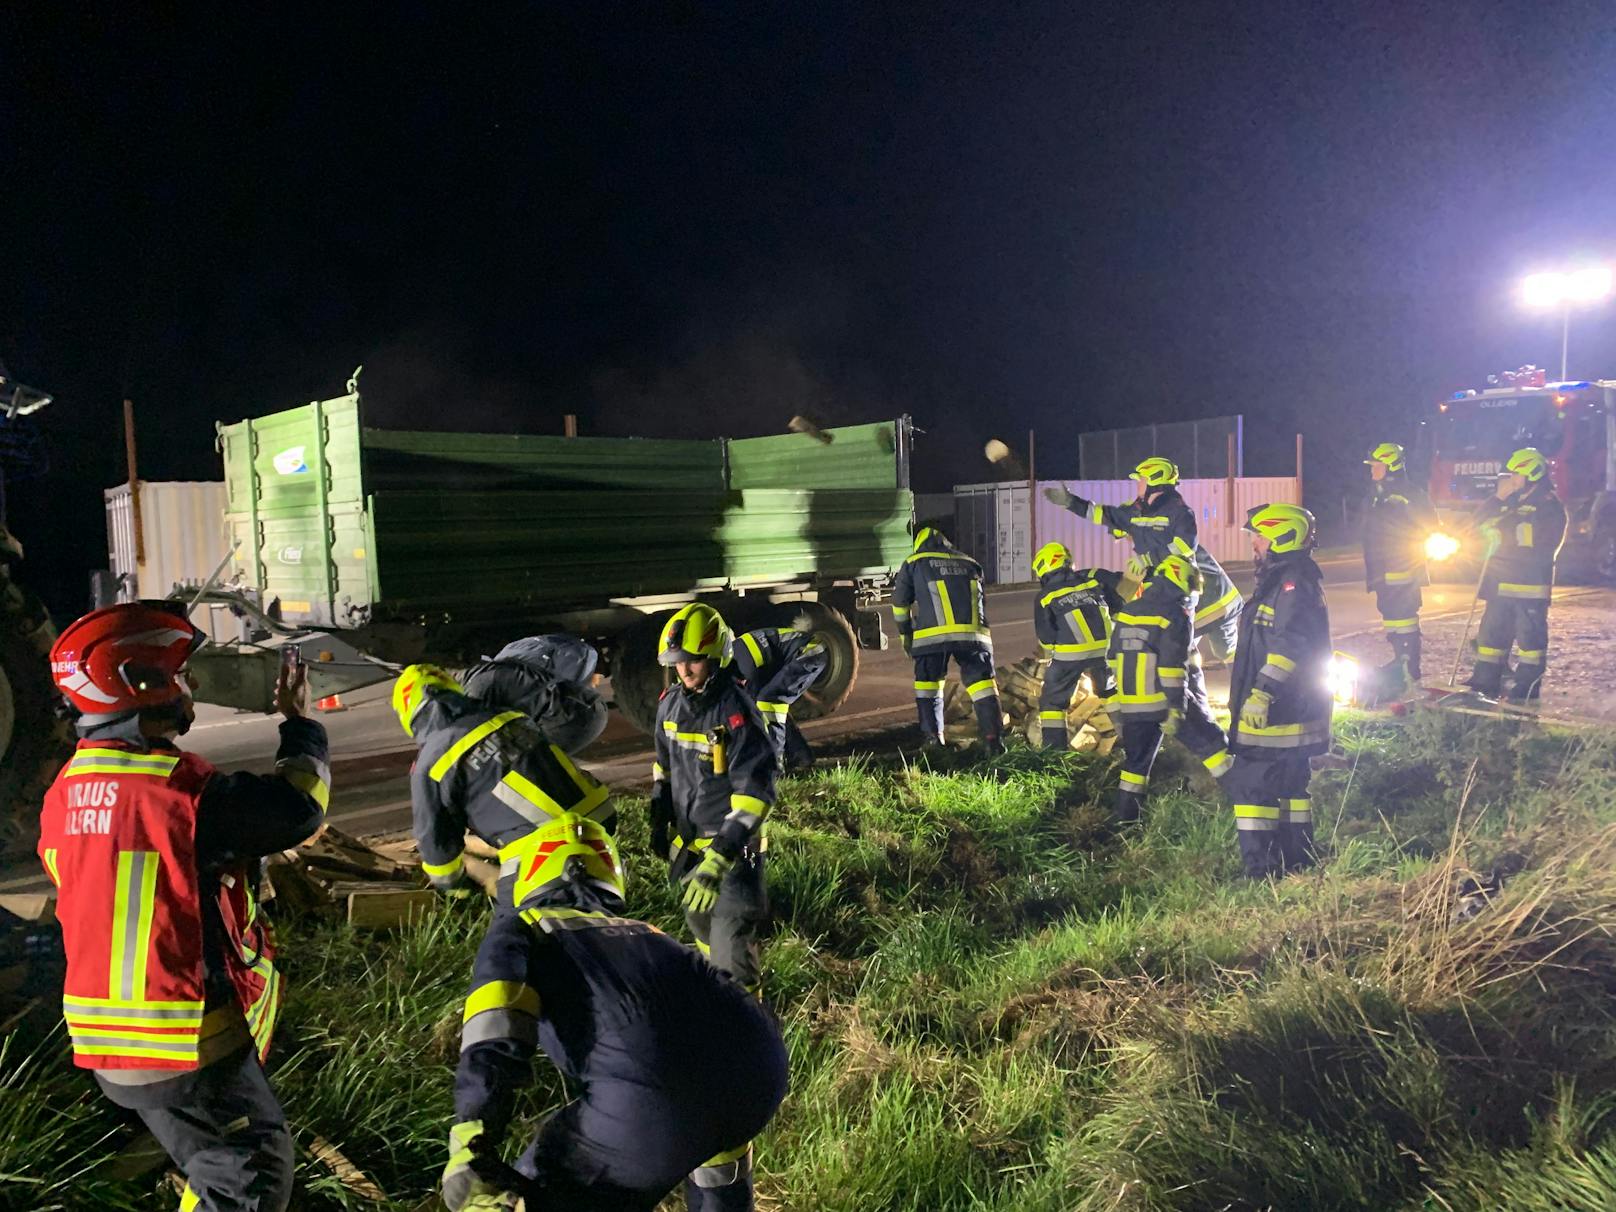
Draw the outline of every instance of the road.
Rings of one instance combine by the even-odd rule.
[[[405,830],[409,824],[407,778],[413,749],[390,709],[390,687],[383,685],[347,696],[348,710],[320,715],[331,736],[333,760],[332,823],[349,833],[372,834]],[[887,652],[863,652],[858,683],[844,707],[834,716],[805,725],[804,732],[820,747],[851,743],[855,737],[907,727],[914,721],[911,665],[895,642]],[[276,720],[204,705],[184,744],[223,769],[270,769],[276,745]],[[1370,596],[1363,589],[1361,560],[1355,556],[1323,560],[1334,640],[1369,654],[1378,653],[1379,619]],[[583,755],[583,764],[608,783],[626,789],[643,788],[649,779],[650,753],[645,738],[614,713],[605,734]],[[988,603],[998,664],[1008,664],[1036,651],[1031,621],[1032,586],[990,590]],[[1431,623],[1445,617],[1462,621],[1471,604],[1473,585],[1443,585],[1427,588],[1422,618]],[[1616,610],[1616,592],[1557,589],[1557,598],[1573,597]],[[0,872],[0,891],[15,891],[38,883],[35,871]],[[1209,665],[1208,685],[1215,702],[1227,696],[1227,670]],[[1452,657],[1452,641],[1445,650],[1433,645],[1428,660],[1439,665]],[[1251,589],[1251,569],[1230,568],[1242,591]]]

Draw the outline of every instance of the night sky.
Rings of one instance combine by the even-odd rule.
[[[586,433],[706,436],[774,432],[805,408],[834,423],[912,413],[927,433],[916,457],[917,488],[992,478],[979,453],[986,437],[1036,429],[1042,475],[1076,475],[1079,431],[1244,411],[1248,471],[1286,473],[1297,428],[1309,438],[1309,504],[1326,514],[1362,475],[1363,447],[1409,434],[1422,405],[1527,360],[1558,367],[1559,318],[1522,313],[1512,293],[1520,274],[1582,257],[1616,258],[1616,27],[1607,4],[1290,3],[1269,4],[661,4],[213,6],[6,6],[0,12],[1,356],[16,377],[57,394],[44,420],[55,466],[48,479],[12,488],[11,519],[59,608],[78,607],[89,567],[106,562],[100,491],[123,478],[120,399],[136,400],[144,479],[218,479],[212,425],[338,394],[358,363],[373,424],[557,432],[570,411]],[[1572,375],[1616,375],[1616,303],[1573,320]]]

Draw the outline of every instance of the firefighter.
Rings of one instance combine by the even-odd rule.
[[[1377,446],[1365,461],[1374,485],[1366,507],[1363,542],[1366,587],[1374,596],[1393,655],[1385,680],[1400,688],[1408,681],[1421,679],[1421,636],[1419,615],[1423,586],[1428,583],[1423,544],[1436,525],[1436,515],[1426,492],[1407,477],[1404,447],[1390,441]]]
[[[1112,631],[1109,649],[1115,688],[1106,708],[1118,725],[1124,754],[1115,811],[1119,823],[1137,822],[1148,787],[1150,773],[1164,737],[1177,735],[1215,777],[1222,777],[1231,765],[1224,734],[1212,718],[1208,702],[1192,693],[1187,676],[1187,663],[1192,654],[1192,610],[1200,580],[1198,567],[1177,553],[1164,556],[1155,564],[1139,595],[1112,616]]]
[[[91,1070],[104,1095],[137,1114],[186,1178],[181,1209],[286,1209],[292,1192],[293,1150],[283,1113],[263,1069],[282,997],[273,936],[254,899],[260,857],[300,844],[320,829],[329,795],[328,744],[323,726],[307,717],[308,693],[303,667],[284,667],[275,691],[282,722],[274,775],[224,774],[174,744],[195,719],[186,661],[206,639],[181,610],[161,603],[127,603],[95,611],[67,627],[51,652],[53,681],[77,715],[78,747],[45,796],[38,853],[54,885],[67,962],[63,1006],[76,1065]]]
[[[741,634],[733,648],[736,667],[765,723],[781,770],[811,769],[814,760],[812,751],[789,711],[827,668],[829,655],[823,642],[813,633],[811,617],[800,614],[789,628],[764,628]]]
[[[762,1005],[693,952],[646,923],[623,918],[624,878],[612,837],[596,822],[568,813],[542,825],[523,848],[523,866],[515,891],[518,913],[495,918],[478,951],[464,1013],[448,1161],[440,1185],[450,1211],[509,1208],[522,1196],[528,1208],[588,1212],[649,1212],[683,1180],[690,1212],[744,1212],[754,1207],[750,1140],[764,1128],[787,1091],[787,1058],[781,1035]],[[577,1096],[546,1119],[513,1168],[499,1160],[518,1091],[532,1080],[532,1056],[541,1047]]]
[[[1236,758],[1223,787],[1232,802],[1245,874],[1254,878],[1311,865],[1315,860],[1309,795],[1310,758],[1329,750],[1333,701],[1329,685],[1331,642],[1322,573],[1310,554],[1317,541],[1312,513],[1293,504],[1275,503],[1250,509],[1244,528],[1252,534],[1258,581],[1241,623],[1241,635],[1231,676],[1231,749]]]
[[[1488,554],[1479,595],[1487,604],[1477,634],[1477,653],[1469,684],[1473,691],[1493,699],[1501,695],[1512,643],[1516,648],[1518,659],[1507,698],[1514,703],[1538,699],[1545,668],[1548,637],[1547,615],[1554,578],[1555,561],[1566,532],[1566,514],[1547,475],[1547,460],[1537,449],[1527,447],[1512,453],[1494,499],[1483,504],[1476,517],[1476,526],[1486,542]]]
[[[1084,674],[1088,674],[1093,694],[1109,698],[1111,683],[1108,656],[1112,612],[1125,605],[1117,591],[1121,574],[1101,568],[1073,569],[1068,548],[1054,541],[1040,548],[1031,564],[1040,587],[1034,610],[1035,634],[1048,660],[1039,701],[1041,741],[1044,747],[1067,747],[1066,711]]]
[[[575,756],[601,735],[609,715],[606,702],[596,688],[602,677],[596,672],[600,656],[594,647],[582,639],[562,633],[526,637],[506,645],[499,653],[469,668],[463,678],[464,692],[489,704],[516,709],[529,717],[549,742]]]
[[[905,652],[913,658],[915,695],[924,745],[942,745],[943,713],[942,689],[950,656],[954,658],[973,705],[983,743],[989,754],[1003,753],[1002,712],[994,679],[992,642],[985,609],[982,566],[952,545],[940,530],[925,526],[916,533],[913,551],[897,572],[892,593],[892,609]]]
[[[1217,560],[1198,541],[1197,516],[1178,491],[1179,469],[1166,458],[1154,456],[1142,460],[1133,471],[1138,496],[1132,503],[1109,507],[1074,495],[1061,484],[1045,490],[1046,499],[1093,523],[1110,529],[1115,536],[1129,538],[1142,565],[1147,570],[1168,554],[1178,554],[1193,561],[1200,571],[1204,590],[1194,609],[1195,637],[1207,636],[1213,657],[1227,661],[1235,650],[1242,597]],[[1202,680],[1198,658],[1192,662],[1188,676],[1194,684]]]
[[[682,904],[698,949],[745,988],[756,993],[761,983],[759,935],[767,919],[763,824],[774,802],[777,761],[761,716],[735,678],[732,633],[716,609],[698,602],[682,609],[667,622],[659,641],[659,664],[674,668],[678,681],[660,697],[654,733],[655,754],[651,803],[652,847],[670,859],[670,880],[682,890]]]
[[[411,771],[412,815],[424,872],[437,890],[462,897],[476,890],[465,869],[463,853],[467,829],[499,851],[500,868],[495,911],[510,911],[509,891],[518,845],[542,824],[567,811],[614,826],[616,812],[606,788],[547,740],[535,722],[518,710],[500,708],[468,696],[460,683],[439,666],[419,664],[405,668],[395,683],[391,703],[405,732],[416,741],[417,755]]]

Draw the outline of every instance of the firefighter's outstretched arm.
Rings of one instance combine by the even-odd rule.
[[[1120,506],[1102,505],[1072,493],[1062,485],[1057,485],[1045,490],[1046,499],[1096,525],[1104,526],[1115,532],[1126,532],[1132,519],[1138,512],[1138,507],[1132,503]]]
[[[205,866],[226,866],[297,846],[320,831],[329,802],[331,780],[327,734],[320,723],[307,717],[306,673],[300,668],[283,672],[276,696],[283,715],[275,772],[269,776],[243,772],[216,775],[207,783],[198,805],[196,841],[199,859]]]

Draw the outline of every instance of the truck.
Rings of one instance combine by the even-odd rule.
[[[73,748],[72,730],[56,710],[59,701],[50,676],[49,653],[58,632],[38,596],[28,587],[24,573],[24,546],[7,527],[5,503],[8,489],[40,474],[44,467],[43,443],[31,417],[52,402],[52,395],[12,380],[0,363],[0,853],[29,848],[40,799]]]
[[[1555,490],[1566,508],[1569,526],[1560,564],[1570,575],[1616,583],[1616,380],[1545,381],[1540,373],[1503,376],[1504,382],[1483,389],[1460,391],[1437,405],[1437,414],[1426,426],[1429,449],[1429,493],[1445,529],[1458,528],[1494,490],[1508,455],[1520,447],[1534,446],[1547,457]]]
[[[701,599],[715,605],[737,631],[807,616],[832,653],[827,669],[802,705],[806,718],[836,710],[857,679],[860,648],[885,648],[879,605],[910,548],[912,427],[907,417],[870,424],[734,439],[642,439],[394,430],[368,426],[356,376],[343,396],[217,427],[226,499],[221,571],[212,584],[194,588],[193,602],[228,607],[241,626],[195,655],[200,700],[267,711],[281,648],[295,642],[309,668],[315,694],[335,694],[382,680],[405,662],[465,665],[523,635],[562,631],[587,639],[599,649],[617,708],[632,724],[649,731],[665,680],[655,650],[663,623],[682,605]]]

